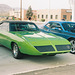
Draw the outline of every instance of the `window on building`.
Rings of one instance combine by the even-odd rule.
[[[70,17],[70,20],[72,20],[72,14]]]
[[[55,15],[55,19],[58,19],[58,15]]]
[[[46,19],[48,19],[48,15],[46,15]]]
[[[44,15],[42,15],[42,18],[44,18]]]
[[[63,15],[63,18],[66,19],[67,19],[67,15]]]
[[[40,16],[41,15],[38,15],[38,19]]]
[[[53,15],[51,15],[51,19],[53,19]]]

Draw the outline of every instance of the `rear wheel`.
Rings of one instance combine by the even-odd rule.
[[[48,54],[48,56],[55,56],[57,54]]]
[[[2,46],[1,43],[0,46]]]
[[[23,56],[23,55],[19,50],[19,48],[17,44],[15,42],[12,46],[12,51],[13,57],[17,59],[21,59]]]
[[[71,41],[70,39],[71,47],[71,53],[74,54],[75,54],[75,40],[73,38]]]

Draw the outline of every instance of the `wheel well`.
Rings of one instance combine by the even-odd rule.
[[[11,50],[13,48],[13,44],[16,42],[11,42]]]
[[[75,39],[75,38],[71,37],[68,39],[69,41],[73,39],[74,41]]]

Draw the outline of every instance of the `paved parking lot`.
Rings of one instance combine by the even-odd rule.
[[[65,54],[61,54],[51,57],[53,56],[24,56],[24,58],[19,60],[13,58],[12,55],[11,51],[10,50],[6,48],[1,46],[0,49],[0,75],[11,75],[16,74],[23,73],[31,71],[44,69],[51,68],[55,68],[56,67],[70,65],[75,64],[75,55],[69,53]]]
[[[75,64],[72,65],[62,66],[61,66],[53,68],[48,68],[40,70],[32,71],[24,73],[14,74],[15,75],[75,75]]]

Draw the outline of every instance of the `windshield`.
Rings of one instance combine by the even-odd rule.
[[[10,31],[26,31],[24,30],[29,31],[34,31],[38,30],[38,27],[33,23],[11,23],[10,26]]]
[[[69,22],[71,23],[62,23],[63,28],[67,31],[70,31],[75,29],[75,23]]]

